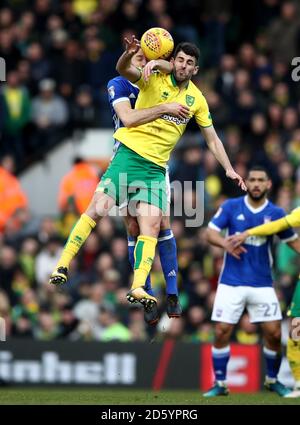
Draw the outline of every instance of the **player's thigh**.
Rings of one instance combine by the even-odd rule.
[[[162,214],[162,210],[155,205],[153,205],[143,202],[139,202],[137,209],[137,219],[139,226],[140,234],[155,237],[157,237],[159,232]]]
[[[96,220],[97,218],[106,216],[115,204],[115,199],[108,195],[102,192],[97,192],[97,190],[94,194],[92,199],[86,211],[86,214],[90,216],[92,218]]]
[[[282,315],[280,305],[274,288],[270,287],[257,288],[255,287],[249,287],[247,301],[247,308],[249,315],[250,321],[251,323],[260,322],[270,322],[275,321],[282,320]]]
[[[170,181],[168,169],[166,171],[166,190],[167,200],[166,211],[162,213],[164,214],[162,216],[160,229],[162,230],[171,229],[170,214],[171,194]]]
[[[223,284],[219,284],[217,289],[216,296],[214,302],[213,310],[211,319],[214,321],[232,324],[237,324],[244,310],[245,306],[245,299],[243,287],[236,287],[228,285]]]
[[[167,201],[170,206],[171,200],[171,188],[169,172],[169,168],[167,166],[166,170],[165,179],[166,187],[166,191]]]
[[[124,215],[122,215],[123,219],[126,229],[128,235],[136,238],[139,234],[140,233],[139,226],[137,220],[137,218],[130,215],[128,211],[127,212],[126,210]],[[122,209],[123,212],[125,209],[124,207],[124,210]]]

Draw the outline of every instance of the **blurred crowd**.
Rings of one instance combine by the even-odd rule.
[[[234,151],[239,149],[241,140],[249,150],[271,158],[271,163],[278,162],[279,150],[285,146],[294,163],[298,161],[299,134],[296,130],[299,116],[299,85],[291,80],[291,59],[299,54],[300,4],[291,0],[255,0],[241,4],[240,0],[174,0],[2,0],[0,11],[0,56],[6,60],[6,83],[2,84],[0,100],[0,131],[1,135],[0,154],[14,154],[18,170],[25,167],[77,128],[111,127],[112,123],[107,101],[106,84],[115,74],[115,64],[122,50],[123,38],[133,33],[139,37],[148,28],[158,26],[168,29],[177,43],[184,40],[196,43],[201,49],[201,71],[196,81],[207,96],[217,130],[225,130],[230,123],[238,128],[240,139],[232,142]]]
[[[106,82],[115,75],[115,63],[122,50],[123,36],[133,33],[139,36],[148,28],[158,26],[168,29],[177,43],[183,40],[196,43],[202,51],[200,71],[195,81],[207,98],[216,130],[223,141],[237,172],[244,177],[249,166],[255,164],[265,165],[274,183],[270,198],[287,211],[300,204],[300,84],[292,79],[291,59],[300,55],[300,7],[297,1],[255,0],[246,3],[235,0],[64,0],[2,0],[0,11],[0,57],[6,58],[7,82],[1,84],[0,107],[0,316],[6,318],[8,334],[15,337],[31,337],[41,340],[64,338],[75,340],[146,340],[151,332],[144,324],[142,309],[128,305],[125,296],[131,281],[132,274],[127,258],[127,241],[121,219],[108,217],[100,222],[72,264],[69,283],[60,289],[47,283],[71,228],[86,204],[100,176],[98,170],[76,157],[72,171],[67,170],[58,195],[59,217],[35,217],[14,174],[77,129],[112,127],[106,92]],[[219,272],[222,265],[222,251],[206,244],[205,226],[222,201],[229,197],[242,195],[239,189],[224,177],[224,173],[208,150],[195,123],[190,122],[186,136],[180,142],[170,162],[171,181],[193,182],[180,201],[175,190],[173,204],[196,205],[198,197],[204,206],[204,226],[186,227],[186,217],[173,216],[172,225],[178,248],[180,299],[184,313],[182,318],[169,320],[165,314],[165,284],[158,257],[156,257],[151,275],[153,286],[160,302],[161,321],[158,326],[158,334],[162,339],[167,335],[181,340],[209,342],[214,338],[210,316]],[[276,286],[284,313],[290,300],[300,266],[299,257],[283,244],[276,246],[275,276]],[[255,343],[259,337],[257,328],[249,323],[248,316],[244,315],[234,337],[238,342]],[[87,191],[78,189],[83,179],[89,182]],[[206,181],[203,190],[199,191],[196,181]]]

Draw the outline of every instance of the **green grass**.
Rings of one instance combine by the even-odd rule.
[[[90,404],[103,405],[157,405],[161,404],[172,405],[249,405],[289,405],[296,404],[300,405],[300,399],[287,399],[281,398],[275,394],[264,392],[252,394],[232,394],[227,397],[222,397],[206,399],[198,391],[168,391],[154,392],[147,390],[121,390],[117,389],[111,390],[79,388],[64,389],[50,388],[37,388],[33,389],[23,388],[12,388],[4,387],[0,389],[0,405],[28,405],[32,404],[43,405],[66,405],[70,404],[77,405],[86,405]]]

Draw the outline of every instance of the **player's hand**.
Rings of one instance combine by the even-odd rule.
[[[165,110],[166,108],[166,113],[174,116],[178,118],[185,119],[189,117],[189,113],[190,111],[189,107],[186,106],[176,102],[170,102],[172,103],[168,103],[164,104]]]
[[[125,50],[127,53],[128,54],[133,55],[138,52],[138,51],[140,48],[140,42],[138,39],[137,40],[133,34],[131,38],[131,39],[126,38],[126,37],[124,38],[125,44]]]
[[[227,241],[235,248],[236,248],[243,244],[249,235],[248,235],[247,231],[245,231],[239,234],[232,235],[228,237],[227,236]]]
[[[157,66],[157,62],[156,60],[152,60],[148,62],[143,69],[143,78],[146,82],[148,81],[150,76],[152,72],[155,68]]]
[[[233,170],[227,170],[226,172],[226,176],[231,179],[233,180],[237,180],[238,185],[243,191],[247,191],[247,188],[241,176],[238,174],[232,169]]]
[[[239,260],[240,260],[240,255],[247,252],[247,250],[242,246],[234,246],[234,242],[233,244],[229,239],[230,238],[226,238],[224,244],[224,248],[226,251],[227,252],[235,258]]]

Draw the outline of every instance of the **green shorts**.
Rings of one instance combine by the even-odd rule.
[[[288,316],[295,317],[300,317],[300,280],[298,280],[293,296],[290,308],[288,312]]]
[[[156,206],[166,213],[167,207],[166,180],[165,177],[166,169],[142,157],[121,143],[115,155],[97,187],[96,192],[104,192],[115,200],[118,206],[127,203],[129,208],[134,208],[137,202],[141,201]]]

